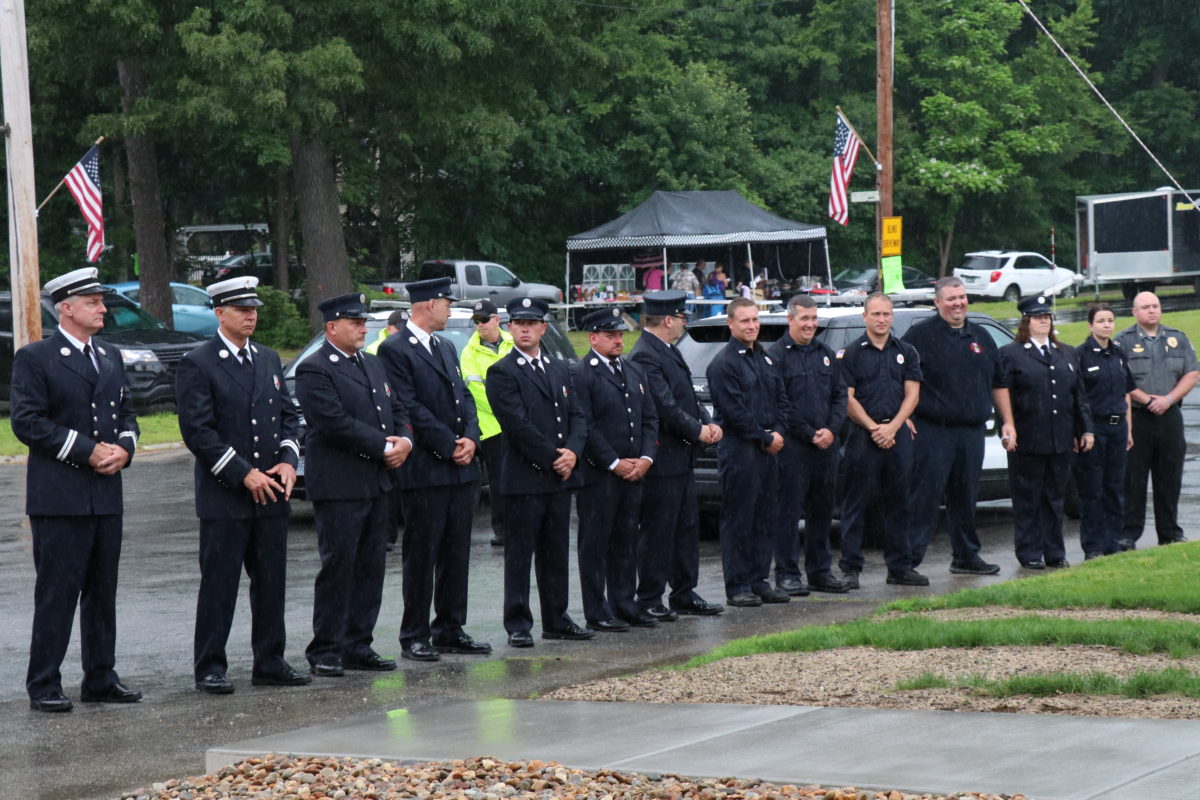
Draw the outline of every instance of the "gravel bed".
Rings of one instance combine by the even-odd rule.
[[[200,800],[204,798],[281,798],[303,800],[354,798],[364,800],[389,800],[393,798],[464,798],[468,800],[551,799],[628,800],[777,800],[796,798],[818,800],[1025,800],[1023,795],[964,793],[944,795],[865,791],[850,787],[838,788],[782,786],[741,778],[691,779],[672,775],[648,776],[626,771],[602,770],[590,771],[567,768],[553,762],[504,762],[492,757],[408,765],[374,759],[360,760],[319,757],[289,758],[273,755],[248,759],[206,776],[163,782],[121,796],[121,800]]]

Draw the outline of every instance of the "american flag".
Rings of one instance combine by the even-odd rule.
[[[86,251],[87,262],[92,263],[98,260],[104,246],[104,226],[99,171],[98,147],[94,145],[66,176],[64,180],[76,201],[88,227]]]
[[[849,220],[847,193],[851,177],[862,142],[839,112],[836,126],[831,179],[831,193],[829,203],[829,216],[842,225],[847,225]]]

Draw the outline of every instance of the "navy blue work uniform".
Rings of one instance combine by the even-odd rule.
[[[889,573],[901,573],[911,568],[911,550],[907,535],[907,516],[913,453],[913,436],[906,425],[897,430],[893,447],[882,449],[873,442],[870,432],[858,424],[851,424],[847,436],[845,478],[841,496],[841,556],[839,565],[844,574],[861,572],[865,563],[862,548],[868,506],[876,495],[882,499],[884,508],[884,557]],[[878,423],[889,423],[900,411],[905,395],[905,381],[922,381],[920,357],[911,345],[890,334],[882,348],[874,346],[866,333],[846,346],[841,361],[842,375],[848,388],[854,388],[854,397],[871,419]]]
[[[328,340],[296,367],[296,392],[309,430],[306,439],[306,489],[313,504],[321,565],[314,586],[313,638],[305,651],[311,665],[339,665],[344,661],[368,660],[376,656],[370,646],[381,603],[389,519],[386,493],[393,487],[393,476],[383,460],[388,436],[413,437],[407,411],[391,387],[376,356],[360,352],[349,358]]]
[[[467,614],[470,541],[475,492],[480,473],[477,459],[462,467],[452,460],[458,438],[472,439],[478,448],[480,437],[475,404],[460,371],[457,351],[450,340],[421,331],[410,320],[406,327],[385,339],[377,352],[392,387],[408,411],[415,438],[414,450],[396,472],[406,519],[402,549],[404,607],[399,640],[404,647],[415,643],[452,644],[462,637]],[[436,615],[430,624],[431,601]],[[430,341],[428,347],[421,340],[421,334]]]
[[[245,348],[235,348],[219,335],[190,353],[179,364],[176,380],[179,425],[184,442],[195,456],[194,475],[197,515],[200,520],[199,562],[201,574],[194,639],[194,671],[197,682],[212,674],[224,676],[228,665],[225,649],[234,616],[242,567],[249,574],[252,626],[253,674],[272,677],[291,669],[284,659],[286,637],[284,616],[289,503],[276,491],[274,501],[259,505],[242,482],[254,468],[264,472],[283,462],[295,468],[299,458],[298,440],[299,414],[282,379],[283,368],[276,352],[248,341]]]
[[[1078,375],[1075,353],[1069,346],[1050,343],[1046,354],[1032,342],[1014,341],[1000,349],[1003,368],[1009,387],[1017,438],[1017,450],[1008,454],[1008,471],[1014,516],[1014,538],[1017,558],[1023,565],[1061,562],[1066,558],[1062,531],[1064,498],[1075,440],[1093,429],[1090,409]]]
[[[1113,339],[1104,348],[1090,335],[1076,350],[1078,369],[1092,414],[1095,438],[1092,450],[1076,455],[1074,467],[1080,504],[1080,542],[1086,558],[1118,552],[1124,521],[1125,472],[1128,438],[1129,393],[1137,387],[1121,345]]]
[[[583,486],[576,495],[579,520],[577,553],[585,619],[591,623],[617,618],[630,622],[639,622],[644,614],[636,599],[638,529],[643,495],[643,481],[630,482],[616,475],[611,468],[622,458],[655,458],[657,447],[657,418],[652,397],[646,391],[646,378],[638,366],[621,357],[608,361],[593,350],[571,367],[575,398],[588,427],[581,468]]]
[[[1133,403],[1132,418],[1134,446],[1128,453],[1126,469],[1125,518],[1121,540],[1131,549],[1142,534],[1145,521],[1147,478],[1152,478],[1153,502],[1157,539],[1160,544],[1184,540],[1184,532],[1177,517],[1186,447],[1182,410],[1177,402],[1159,416],[1140,404]],[[1136,323],[1114,338],[1123,348],[1138,389],[1152,395],[1167,395],[1185,374],[1200,370],[1193,346],[1182,331],[1161,324],[1155,337],[1147,336]]]
[[[575,626],[568,615],[570,490],[579,486],[578,465],[566,482],[552,469],[560,448],[567,448],[581,458],[587,433],[585,420],[574,397],[568,365],[539,353],[535,359],[515,348],[488,369],[486,388],[488,400],[504,433],[503,465],[497,491],[506,496],[507,532],[504,557],[504,624],[507,634],[531,632],[534,621],[529,601],[530,564],[534,565],[538,589],[543,632],[557,632]]]
[[[122,475],[100,475],[88,463],[97,442],[119,445],[133,455],[138,431],[119,348],[91,336],[88,355],[59,329],[47,338],[22,347],[15,353],[10,396],[11,425],[17,438],[29,447],[25,509],[30,518],[35,571],[34,612],[26,686],[31,700],[62,692],[60,667],[70,641],[77,603],[79,607],[84,694],[101,694],[120,683],[115,668],[116,609],[115,601],[122,536]]]
[[[830,532],[836,499],[840,435],[846,419],[847,393],[834,352],[824,344],[815,340],[806,345],[797,344],[788,332],[767,349],[779,366],[790,405],[790,413],[785,426],[785,447],[780,451],[781,487],[775,549],[775,583],[787,578],[800,579],[801,537],[797,534],[800,518],[806,520],[803,538],[804,568],[811,582],[829,583],[833,576]],[[823,450],[812,443],[813,436],[821,429],[829,429],[836,440]]]
[[[722,504],[719,523],[725,586],[728,598],[747,593],[761,595],[771,589],[768,578],[776,540],[774,529],[777,519],[778,485],[778,457],[765,451],[773,441],[772,433],[783,435],[790,410],[779,367],[760,342],[749,347],[732,337],[709,364],[706,374],[713,400],[716,420],[724,428],[724,435],[718,444],[718,471],[722,492]]]
[[[917,432],[914,449],[908,534],[914,568],[920,564],[935,532],[942,499],[946,500],[953,566],[969,567],[980,563],[981,544],[975,525],[975,512],[986,437],[985,423],[993,414],[993,390],[1006,386],[996,343],[986,329],[968,320],[956,329],[939,315],[912,326],[903,338],[918,351],[923,379],[919,402],[913,414]]]
[[[669,608],[691,608],[701,599],[695,591],[699,576],[699,537],[697,500],[692,475],[702,427],[712,422],[710,414],[697,398],[690,371],[678,349],[652,334],[643,332],[628,357],[645,372],[647,392],[653,397],[658,424],[658,446],[653,464],[646,476],[640,519],[637,598],[644,609],[660,606],[665,591],[670,585]]]

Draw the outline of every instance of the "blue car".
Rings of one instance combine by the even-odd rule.
[[[169,285],[172,293],[174,330],[188,332],[207,337],[215,336],[218,326],[218,321],[215,315],[210,298],[205,290],[183,283],[171,282]],[[140,285],[136,280],[106,285],[120,295],[140,306]]]

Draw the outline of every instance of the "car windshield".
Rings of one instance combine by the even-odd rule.
[[[703,378],[709,364],[730,337],[729,328],[725,325],[697,325],[689,328],[677,345],[694,378]],[[768,345],[781,337],[787,330],[787,324],[780,322],[763,322],[760,327],[758,342]]]
[[[973,255],[967,257],[961,268],[971,270],[991,270],[1002,269],[1005,259],[1000,257],[990,256]]]
[[[842,270],[833,277],[834,283],[866,283],[874,280],[876,272],[875,268],[850,268]]]
[[[101,335],[118,331],[151,330],[161,329],[165,325],[154,317],[131,303],[123,299],[118,300],[115,296],[110,295],[104,300],[106,309],[104,326]]]

